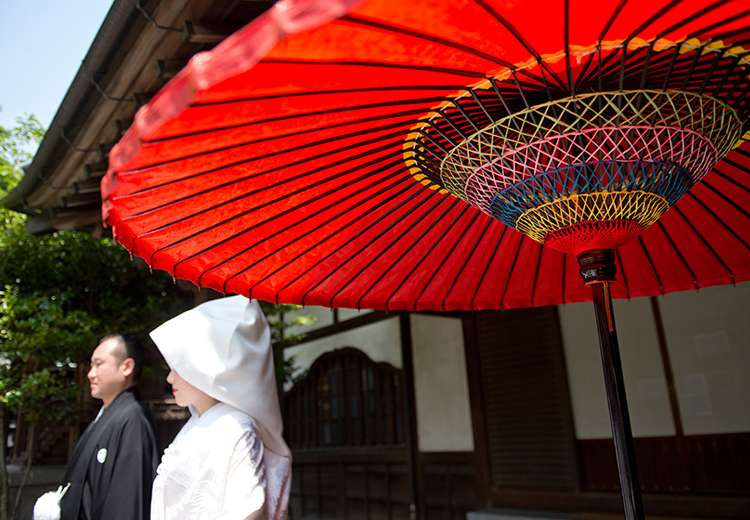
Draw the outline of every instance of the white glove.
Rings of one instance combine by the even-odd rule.
[[[70,485],[69,483],[65,486],[59,486],[57,490],[47,492],[40,496],[36,502],[33,511],[33,520],[60,520],[61,511],[60,510],[60,501]]]

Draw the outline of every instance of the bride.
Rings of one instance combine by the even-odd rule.
[[[258,303],[239,295],[207,302],[170,320],[153,331],[151,336],[171,369],[168,378],[178,405],[189,408],[192,416],[165,451],[154,482],[151,507],[151,520],[221,520],[285,519],[291,479],[291,455],[282,437],[282,426],[268,325]]]

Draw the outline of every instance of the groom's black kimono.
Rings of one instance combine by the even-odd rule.
[[[150,419],[134,394],[133,388],[123,392],[104,409],[98,420],[90,424],[77,443],[65,475],[65,482],[72,483],[61,501],[61,520],[148,520],[150,516],[151,489],[158,462],[158,449]]]

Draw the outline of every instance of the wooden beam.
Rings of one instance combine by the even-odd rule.
[[[186,21],[184,25],[183,33],[183,37],[186,42],[200,44],[217,44],[233,33],[239,28],[238,26],[223,24],[214,24],[198,22]]]
[[[63,208],[69,209],[101,204],[101,196],[98,190],[93,193],[85,193],[63,197],[62,202]]]
[[[84,169],[86,173],[85,178],[87,179],[95,177],[99,177],[107,172],[108,166],[108,160],[101,160],[99,161],[85,164]]]
[[[666,380],[675,433],[676,437],[680,438],[684,437],[684,432],[676,389],[670,356],[669,355],[667,341],[661,313],[658,301],[656,297],[651,297],[650,299],[653,316],[657,333],[659,349],[661,357],[664,374]]]
[[[184,68],[187,63],[187,60],[175,59],[164,59],[162,60],[157,60],[156,64],[157,72],[157,77],[160,79],[170,79],[175,76],[178,72]]]
[[[75,195],[84,194],[99,193],[102,176],[98,176],[81,181],[73,184],[73,190]]]

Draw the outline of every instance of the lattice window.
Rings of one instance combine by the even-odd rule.
[[[284,395],[285,424],[289,443],[295,449],[347,446],[400,445],[406,441],[403,425],[403,384],[401,371],[386,363],[374,363],[366,354],[354,348],[344,348],[323,355],[315,361],[304,378]]]

